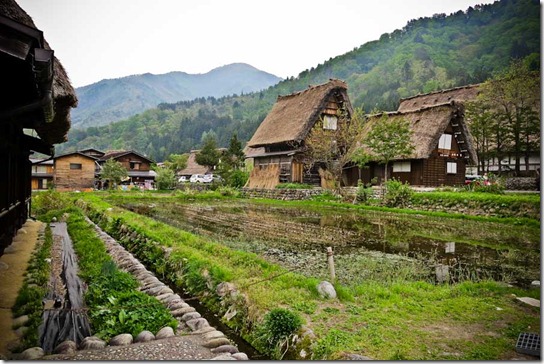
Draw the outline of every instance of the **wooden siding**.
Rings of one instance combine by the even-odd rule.
[[[85,191],[94,189],[95,161],[78,154],[77,154],[60,157],[55,160],[55,175],[54,180],[55,188],[60,191],[72,191],[76,190]],[[71,169],[70,164],[81,164],[81,169]]]
[[[128,171],[147,171],[151,170],[149,161],[135,154],[126,154],[114,159],[122,164],[124,168]],[[134,164],[135,165],[131,165],[131,163]]]

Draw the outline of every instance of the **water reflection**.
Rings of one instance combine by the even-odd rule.
[[[506,225],[430,217],[421,215],[408,215],[366,211],[356,211],[326,208],[320,209],[278,207],[255,203],[229,201],[208,203],[177,203],[165,204],[151,209],[142,205],[125,205],[124,207],[181,228],[217,239],[233,238],[263,243],[269,247],[292,254],[324,252],[328,246],[332,246],[337,256],[359,254],[364,251],[403,256],[426,261],[433,272],[438,265],[449,266],[447,276],[453,281],[463,276],[488,277],[504,280],[530,281],[540,276],[540,256],[539,249],[521,251],[511,248],[505,248],[505,244],[516,246],[533,245],[539,248],[539,236],[535,238],[524,232],[519,233],[508,231]],[[439,268],[441,274],[447,268]]]

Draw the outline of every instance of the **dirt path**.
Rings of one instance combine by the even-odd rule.
[[[5,249],[4,253],[0,258],[0,357],[6,357],[9,352],[8,350],[11,343],[17,340],[17,336],[12,329],[13,320],[11,308],[15,303],[19,290],[22,286],[25,272],[32,253],[36,244],[39,230],[43,226],[43,222],[28,220],[14,238],[12,244]]]

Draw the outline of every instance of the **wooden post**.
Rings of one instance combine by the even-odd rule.
[[[327,247],[327,257],[329,268],[331,280],[331,284],[335,282],[335,273],[334,260],[332,247]]]

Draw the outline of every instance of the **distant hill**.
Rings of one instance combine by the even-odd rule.
[[[330,78],[338,78],[347,81],[349,97],[354,107],[363,107],[367,113],[376,110],[396,110],[401,98],[442,89],[482,82],[497,72],[504,70],[514,58],[525,58],[534,69],[540,69],[541,10],[539,0],[501,0],[491,4],[479,5],[447,15],[439,14],[409,21],[405,27],[382,35],[379,39],[364,44],[347,53],[330,59],[319,65],[303,71],[296,77],[290,77],[262,91],[243,95],[216,97],[203,97],[188,101],[165,103],[122,121],[99,127],[70,130],[67,143],[57,147],[57,152],[93,147],[101,150],[114,149],[134,149],[160,162],[171,153],[183,153],[200,146],[203,134],[213,132],[220,146],[226,147],[234,132],[242,142],[249,140],[280,94],[285,95],[326,81]]]
[[[148,73],[120,78],[103,80],[93,84],[75,89],[79,100],[78,108],[72,110],[72,128],[83,128],[104,125],[129,117],[150,108],[156,107],[159,103],[179,101],[211,96],[216,97],[259,91],[279,82],[281,78],[243,63],[235,63],[216,68],[204,74],[190,74],[182,72],[172,72],[165,74],[156,75]]]

